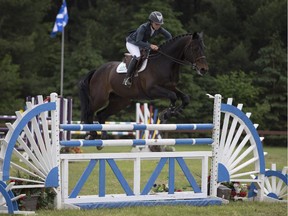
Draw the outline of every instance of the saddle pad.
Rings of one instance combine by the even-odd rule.
[[[117,66],[116,71],[118,73],[127,73],[127,70],[126,63],[122,62]],[[145,59],[142,65],[141,66],[141,67],[138,72],[138,73],[143,71],[143,69],[144,71],[147,65],[148,59]]]

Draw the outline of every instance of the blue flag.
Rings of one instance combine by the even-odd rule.
[[[68,13],[67,8],[66,1],[64,0],[62,5],[60,9],[58,14],[57,15],[55,23],[53,29],[51,33],[51,37],[55,37],[58,31],[59,32],[63,32],[64,27],[65,27],[68,22]]]

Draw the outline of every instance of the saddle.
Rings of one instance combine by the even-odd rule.
[[[140,72],[143,71],[146,67],[148,59],[149,53],[149,51],[145,49],[141,49],[140,51],[140,55],[141,54],[138,62],[136,66],[136,69],[134,73],[134,76],[137,76],[139,71]],[[117,70],[116,68],[117,73],[126,73],[129,64],[132,59],[132,55],[129,53],[124,53],[124,56],[121,63],[118,65]]]

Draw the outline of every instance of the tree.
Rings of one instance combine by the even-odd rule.
[[[245,74],[243,71],[234,71],[228,74],[218,75],[217,74],[215,81],[216,86],[218,90],[224,98],[234,98],[236,102],[237,101],[240,101],[246,105],[254,105],[254,103],[253,103],[257,98],[259,94],[259,90],[253,84],[253,77],[250,75]]]
[[[21,81],[19,71],[19,66],[14,64],[12,64],[12,59],[10,55],[5,55],[3,59],[0,62],[0,89],[1,93],[0,102],[0,112],[1,114],[10,115],[15,114],[15,111],[18,110],[23,109],[23,103],[25,99],[21,99],[19,98],[19,94],[21,87]]]
[[[170,31],[173,36],[198,31],[204,31],[204,40],[206,47],[206,55],[210,69],[209,73],[202,77],[196,75],[190,67],[180,67],[181,73],[180,85],[182,90],[191,96],[191,102],[181,117],[172,121],[208,121],[211,116],[211,104],[205,94],[216,94],[233,95],[235,102],[244,102],[246,107],[251,108],[253,113],[252,117],[266,129],[285,130],[287,115],[287,78],[286,71],[287,43],[287,9],[285,0],[249,0],[245,1],[231,0],[141,0],[137,1],[97,0],[66,0],[68,8],[69,18],[68,24],[65,28],[64,97],[72,96],[75,104],[73,114],[79,114],[79,107],[77,83],[81,77],[89,71],[108,61],[121,60],[124,52],[126,52],[125,38],[129,31],[135,29],[142,23],[147,21],[150,12],[158,10],[164,14],[164,27]],[[1,0],[0,5],[0,60],[1,88],[8,91],[9,95],[4,94],[2,109],[14,111],[15,101],[21,101],[27,96],[34,96],[38,94],[46,95],[52,92],[58,92],[60,88],[61,42],[61,33],[54,39],[50,38],[50,33],[63,0],[51,1],[41,0],[37,1],[27,0]],[[117,115],[118,120],[129,119],[135,119],[127,110]],[[158,100],[153,102],[164,109],[170,101]],[[152,43],[161,44],[164,39],[160,37]],[[248,92],[254,93],[253,98]],[[134,107],[129,110],[133,113]]]
[[[64,96],[73,96],[73,106],[75,110],[80,110],[80,102],[76,93],[78,92],[78,84],[81,78],[85,76],[89,70],[98,68],[98,67],[105,62],[101,55],[101,51],[93,48],[92,44],[92,37],[91,33],[88,28],[87,33],[86,31],[87,36],[83,38],[83,41],[80,41],[78,45],[74,47],[74,48],[70,56],[66,60],[66,70],[65,81],[64,85],[65,89]],[[79,119],[80,119],[79,112],[76,112],[73,117]]]
[[[30,0],[24,0],[20,2],[15,0],[9,1],[3,0],[0,4],[0,29],[1,27],[0,40],[0,60],[8,53],[11,55],[11,63],[19,66],[21,82],[21,89],[19,93],[20,99],[30,95],[43,94],[52,89],[43,88],[43,83],[49,83],[53,79],[55,68],[53,64],[53,57],[51,54],[55,50],[51,49],[51,43],[48,45],[49,38],[47,32],[47,25],[41,23],[46,13],[50,6],[50,3],[43,1],[34,2]]]
[[[245,27],[244,31],[246,39],[250,41],[251,47],[251,57],[253,57],[253,60],[257,59],[258,52],[261,48],[266,46],[269,42],[272,35],[276,33],[280,36],[278,38],[287,48],[287,0],[266,0],[264,1],[259,1],[259,5],[256,11],[252,15],[248,17],[245,23]]]
[[[287,58],[286,51],[283,47],[283,43],[279,39],[279,34],[275,34],[271,37],[269,45],[260,49],[259,54],[260,56],[255,62],[261,72],[255,79],[255,83],[261,88],[261,92],[260,96],[258,100],[266,102],[270,105],[270,115],[265,115],[266,123],[266,128],[273,130],[287,130],[287,66]]]

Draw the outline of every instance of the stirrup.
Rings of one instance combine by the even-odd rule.
[[[128,77],[123,80],[123,84],[126,86],[131,87],[132,83],[130,80],[131,80],[131,77]]]

